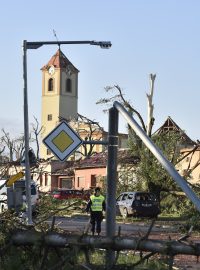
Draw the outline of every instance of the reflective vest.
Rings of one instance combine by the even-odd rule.
[[[96,196],[92,195],[90,198],[91,202],[92,202],[91,206],[91,210],[94,211],[102,211],[103,209],[102,205],[104,200],[104,196],[100,195],[101,196]]]

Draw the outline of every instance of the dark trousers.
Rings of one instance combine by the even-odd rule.
[[[101,223],[103,219],[103,215],[101,211],[91,211],[91,218],[90,222],[92,226],[91,229],[91,230],[94,235],[95,230],[95,228],[97,233],[99,234],[101,231]]]

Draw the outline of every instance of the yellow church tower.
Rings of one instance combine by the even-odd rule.
[[[41,124],[43,128],[42,136],[42,140],[55,128],[61,119],[72,119],[77,117],[78,93],[78,74],[79,70],[71,63],[59,48],[58,50],[45,66],[42,67],[42,99]],[[40,148],[40,158],[46,159],[52,156],[52,153],[46,147],[42,142]]]

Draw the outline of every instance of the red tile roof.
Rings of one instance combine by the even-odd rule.
[[[46,70],[51,66],[53,65],[55,68],[61,68],[66,69],[67,66],[70,66],[70,69],[74,72],[79,72],[79,71],[69,60],[59,48],[55,54],[54,54],[46,65],[41,68],[41,70]]]
[[[77,169],[92,167],[106,167],[107,165],[107,158],[108,154],[107,151],[105,152],[98,153],[88,158],[86,158],[82,160],[78,161],[74,167]],[[138,157],[133,155],[130,151],[126,150],[122,150],[118,151],[118,163],[121,164],[127,163],[128,164],[136,164],[140,161]]]
[[[76,166],[76,169],[80,168],[89,167],[106,167],[107,161],[107,153],[105,152],[100,152],[102,153],[98,153],[94,155],[89,158],[86,158],[77,162],[75,168]]]

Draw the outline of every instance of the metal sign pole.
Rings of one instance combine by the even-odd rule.
[[[116,190],[117,168],[117,162],[118,140],[118,113],[117,109],[113,107],[109,111],[109,118],[108,149],[107,172],[107,187],[106,210],[106,236],[110,238],[114,237],[115,236],[116,226]],[[115,252],[111,250],[107,250],[106,255],[106,265],[107,269],[109,269],[113,266],[115,259]]]
[[[23,71],[24,91],[24,129],[25,149],[25,173],[26,193],[27,212],[28,220],[28,224],[31,225],[32,223],[32,218],[31,199],[31,177],[30,173],[29,154],[28,156],[29,148],[29,130],[28,111],[28,107],[27,80],[27,43],[25,39],[23,42]]]

